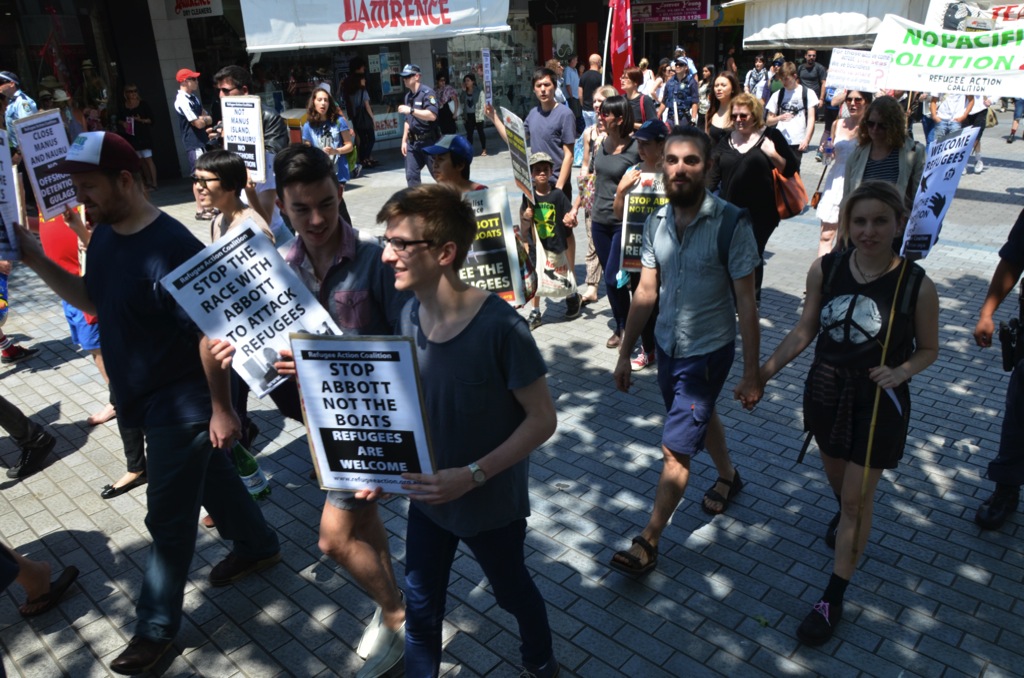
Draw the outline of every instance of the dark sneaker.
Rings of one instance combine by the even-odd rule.
[[[525,665],[518,678],[555,678],[560,675],[560,666],[556,659],[553,657],[540,666]]]
[[[833,606],[821,599],[814,607],[797,629],[797,637],[802,643],[812,646],[819,646],[831,639],[835,629],[842,617],[842,604]]]
[[[1016,486],[997,485],[996,491],[980,505],[975,517],[975,523],[984,530],[994,530],[1000,528],[1010,516],[1016,512],[1019,504],[1019,494],[1020,488]]]
[[[134,636],[130,642],[127,648],[116,658],[111,662],[110,667],[114,672],[124,675],[136,675],[146,672],[156,665],[171,646],[171,641],[163,641],[153,640],[140,636]]]
[[[216,587],[226,586],[236,582],[251,574],[267,569],[280,561],[282,557],[280,551],[263,559],[252,559],[239,557],[233,551],[211,570],[209,577],[210,584]]]
[[[56,440],[48,433],[40,429],[27,444],[22,446],[22,453],[18,464],[6,471],[6,477],[13,479],[25,478],[39,471],[54,448]]]
[[[566,311],[565,315],[566,319],[572,319],[577,317],[580,315],[582,304],[582,297],[577,293],[566,298]]]
[[[15,363],[30,358],[38,353],[38,349],[30,348],[25,348],[19,345],[12,345],[11,347],[0,352],[0,362],[7,364]]]
[[[539,309],[534,309],[529,315],[527,319],[528,324],[530,329],[533,330],[539,327],[542,323],[542,315]]]
[[[824,538],[826,545],[833,550],[835,549],[838,525],[841,517],[841,512],[837,512],[831,520],[827,528]]]

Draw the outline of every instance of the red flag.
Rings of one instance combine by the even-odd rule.
[[[625,69],[634,65],[632,49],[631,18],[630,0],[613,0],[612,9],[613,13],[612,28],[610,40],[610,58],[612,70],[612,81],[621,92],[619,80]]]

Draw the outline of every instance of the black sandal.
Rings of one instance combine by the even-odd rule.
[[[647,563],[642,563],[640,558],[633,554],[629,550],[617,551],[610,562],[610,566],[614,569],[631,576],[644,576],[656,568],[658,549],[642,536],[638,536],[632,539],[632,544],[640,546],[647,558]]]
[[[705,494],[701,505],[704,512],[710,515],[720,515],[726,511],[732,499],[739,493],[743,486],[743,484],[737,468],[734,473],[734,477],[731,481],[721,477],[717,478],[715,485],[720,483],[729,487],[728,495],[724,497],[716,491],[714,484]],[[712,510],[707,506],[707,501],[717,502],[722,504],[721,510]]]

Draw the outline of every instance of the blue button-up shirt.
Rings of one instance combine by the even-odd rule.
[[[672,357],[681,358],[708,354],[734,341],[737,332],[734,300],[731,292],[732,281],[750,275],[759,262],[757,248],[749,218],[744,214],[738,221],[728,253],[728,270],[720,261],[717,242],[725,201],[706,192],[704,200],[694,220],[683,229],[681,241],[678,235],[671,203],[664,206],[648,218],[644,228],[641,257],[644,268],[656,268],[660,274],[659,313],[655,329],[655,337],[659,346]]]
[[[14,121],[24,118],[37,112],[37,106],[35,102],[23,92],[19,89],[15,93],[9,103],[5,115],[5,121],[9,139],[9,146],[17,149],[20,145],[17,139],[17,134],[14,125]]]

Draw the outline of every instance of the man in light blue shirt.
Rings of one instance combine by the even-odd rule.
[[[563,83],[566,95],[567,104],[577,120],[577,131],[581,134],[584,129],[582,119],[582,105],[578,98],[580,82],[579,75],[577,68],[578,58],[576,54],[569,55],[569,57],[564,68],[563,79]]]
[[[6,96],[9,102],[5,113],[5,120],[9,138],[9,144],[12,149],[17,149],[20,145],[18,141],[14,122],[37,112],[37,103],[20,89],[20,78],[11,71],[0,71],[0,93]]]
[[[691,127],[674,132],[667,138],[664,149],[664,184],[669,203],[650,216],[645,226],[641,252],[642,269],[640,283],[633,297],[614,374],[618,390],[628,391],[631,381],[630,351],[658,303],[660,309],[656,325],[658,381],[667,410],[662,441],[664,464],[648,524],[628,549],[615,553],[610,566],[630,575],[644,575],[656,567],[658,541],[685,492],[689,476],[690,458],[706,446],[720,476],[704,497],[702,508],[709,514],[723,513],[742,486],[738,471],[731,463],[726,445],[724,428],[714,405],[729,373],[735,353],[736,314],[743,342],[743,375],[733,394],[749,410],[760,400],[763,389],[759,374],[759,336],[758,313],[754,298],[754,271],[760,260],[747,213],[704,190],[712,142],[704,132]]]

